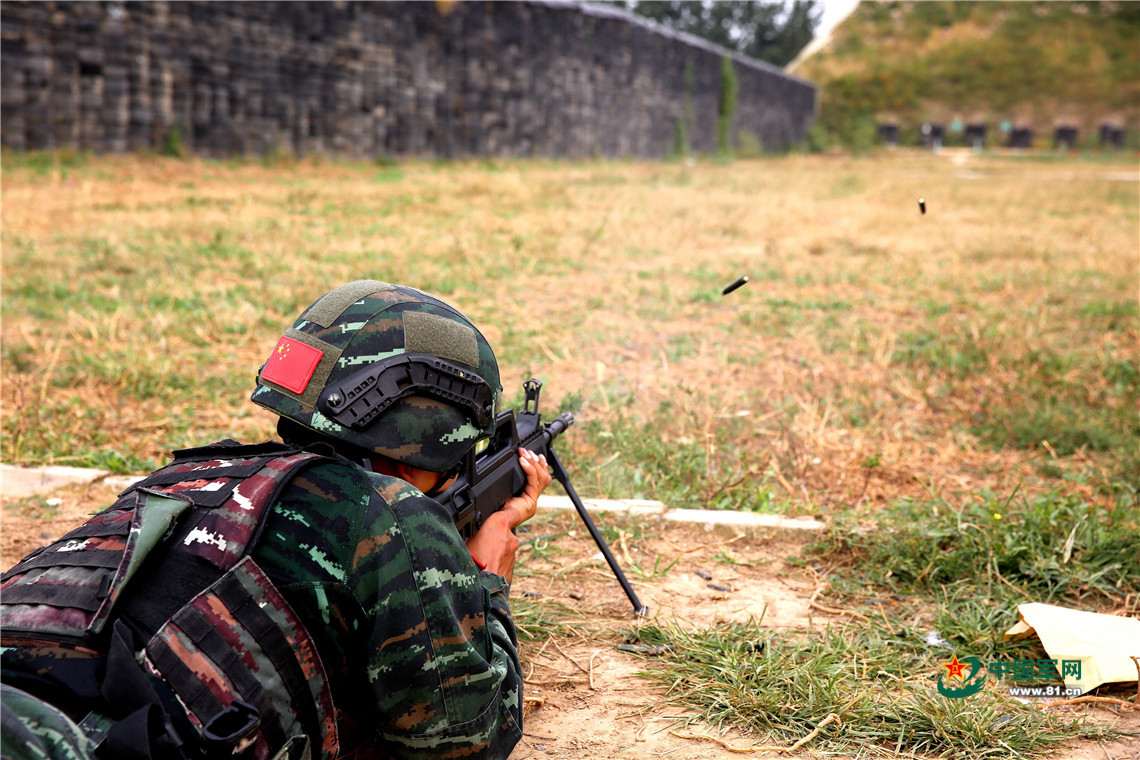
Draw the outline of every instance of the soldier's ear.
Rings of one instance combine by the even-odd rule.
[[[404,463],[397,462],[395,466],[396,476],[414,486],[422,492],[427,493],[436,487],[438,482],[439,474],[411,466]]]
[[[400,477],[396,469],[396,463],[392,460],[378,455],[374,455],[368,459],[371,466],[372,471],[378,473],[395,477]]]

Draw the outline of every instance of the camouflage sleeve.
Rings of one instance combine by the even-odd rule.
[[[425,758],[506,758],[521,737],[522,679],[514,628],[507,603],[508,587],[503,577],[478,570],[443,507],[402,481],[372,474],[373,498],[350,571],[349,585],[370,621],[368,676],[382,719],[377,731],[387,750],[401,760]]]
[[[57,708],[29,694],[7,684],[0,684],[0,760],[90,760],[95,757],[95,746],[75,723]]]

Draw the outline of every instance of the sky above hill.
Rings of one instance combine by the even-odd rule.
[[[820,25],[816,32],[816,37],[823,37],[844,17],[857,5],[858,0],[820,0],[820,4],[824,7]]]

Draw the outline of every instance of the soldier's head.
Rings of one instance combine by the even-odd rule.
[[[327,443],[348,459],[370,461],[378,458],[432,473],[446,473],[454,469],[470,448],[493,431],[502,392],[497,362],[488,341],[462,313],[435,297],[413,288],[363,279],[335,288],[308,307],[284,334],[259,372],[252,401],[280,415],[278,430],[283,439],[294,444]]]

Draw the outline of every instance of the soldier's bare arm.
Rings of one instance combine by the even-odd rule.
[[[519,461],[527,475],[527,484],[522,493],[508,500],[500,510],[488,516],[477,532],[467,542],[467,546],[473,557],[484,569],[502,576],[510,583],[513,577],[513,569],[519,542],[513,530],[534,516],[537,509],[537,499],[552,480],[545,456],[536,454],[526,449],[519,449]]]

